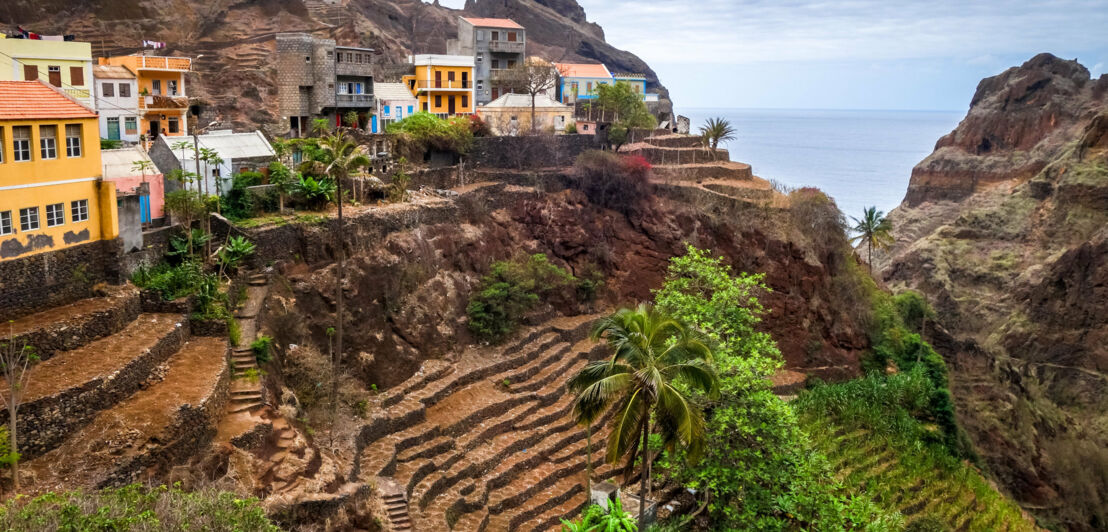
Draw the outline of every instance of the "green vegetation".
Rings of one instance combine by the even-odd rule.
[[[333,180],[326,178],[321,178],[317,179],[313,177],[301,175],[295,184],[293,189],[298,198],[308,209],[315,210],[319,210],[335,200],[336,186]]]
[[[251,498],[241,498],[231,493],[211,491],[186,492],[176,487],[170,488],[163,486],[148,489],[136,484],[121,488],[86,492],[79,491],[59,493],[51,492],[34,498],[20,497],[10,498],[0,509],[0,529],[13,532],[36,532],[44,530],[73,531],[124,531],[191,530],[251,532],[258,531],[279,531],[268,519],[258,500]]]
[[[100,141],[100,150],[108,150],[119,149],[122,145],[122,140],[115,140],[111,139],[101,138]]]
[[[715,117],[716,118],[709,118],[704,125],[700,127],[700,133],[707,145],[714,151],[718,148],[719,143],[734,140],[736,132],[727,119]]]
[[[620,81],[613,84],[599,84],[596,89],[595,108],[601,112],[602,120],[609,120],[613,123],[608,130],[608,142],[614,146],[616,152],[628,139],[630,130],[638,128],[654,128],[657,123],[655,118],[649,111],[641,95],[633,90],[630,84]]]
[[[572,411],[578,423],[589,424],[610,407],[614,412],[607,448],[606,462],[614,464],[626,456],[629,468],[641,456],[641,494],[648,493],[647,483],[652,462],[649,442],[653,429],[660,433],[662,445],[672,452],[679,450],[693,464],[704,453],[705,433],[703,414],[699,406],[689,401],[689,392],[699,393],[711,400],[719,398],[719,380],[712,362],[712,351],[700,331],[646,304],[641,304],[635,309],[622,309],[598,321],[590,336],[595,341],[605,340],[612,354],[609,359],[590,362],[568,382],[568,390],[575,395]],[[644,525],[645,499],[640,498],[640,526]]]
[[[261,364],[269,362],[272,357],[272,352],[275,341],[271,336],[263,335],[251,343],[251,348],[255,356],[258,363]]]
[[[230,275],[237,272],[247,258],[254,254],[256,249],[256,245],[244,237],[235,235],[228,238],[227,242],[217,249],[215,253],[216,261],[222,274]]]
[[[582,281],[564,269],[550,262],[544,253],[528,256],[519,256],[507,261],[499,261],[493,264],[470,299],[467,309],[469,330],[476,336],[485,341],[495,342],[501,340],[516,329],[523,315],[543,301],[570,304],[595,293],[595,288],[601,281],[595,277]],[[581,291],[582,284],[587,284],[589,289]]]
[[[396,136],[396,150],[399,155],[411,160],[423,160],[426,153],[432,150],[451,152],[457,154],[465,154],[471,146],[474,136],[473,123],[463,115],[444,119],[425,111],[421,111],[387,125],[387,132]]]
[[[579,519],[572,521],[562,520],[562,532],[634,532],[638,530],[638,526],[630,514],[623,510],[621,501],[618,497],[613,500],[609,501],[607,510],[593,503],[583,510]]]
[[[865,209],[861,219],[851,217],[856,224],[850,229],[857,234],[850,240],[851,244],[860,241],[867,246],[867,263],[872,273],[872,255],[874,247],[882,249],[893,243],[894,239],[891,234],[892,224],[884,215],[884,213],[871,206]]]

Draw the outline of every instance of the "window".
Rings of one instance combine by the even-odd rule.
[[[494,41],[498,41],[499,39],[499,32],[497,31],[492,31],[490,40]]]
[[[81,144],[82,126],[79,124],[68,124],[65,129],[66,137],[66,143],[67,157],[81,157]]]
[[[515,66],[516,62],[515,60],[507,60],[507,68],[512,68]]]
[[[62,87],[60,66],[48,66],[48,79],[50,84],[56,87]]]
[[[346,58],[347,62],[352,62],[353,60],[353,53],[351,52],[346,52]]]
[[[35,81],[39,79],[38,69],[37,65],[24,65],[24,81]]]
[[[500,68],[500,60],[495,58],[491,60],[491,67],[494,71],[495,70]]]
[[[414,107],[411,105],[410,104],[407,108],[407,112],[409,115],[414,113]]]
[[[508,32],[507,35],[507,40],[510,42],[515,42],[517,39],[517,33],[515,32]]]
[[[37,207],[26,208],[20,209],[20,229],[24,232],[39,230],[39,213]]]
[[[161,84],[161,80],[154,79],[156,80],[152,80],[152,93],[155,95],[162,95],[161,89],[162,91]]]
[[[476,30],[476,40],[479,41],[483,41],[484,39],[484,34],[483,30]]]
[[[70,67],[70,74],[71,78],[70,85],[77,86],[81,86],[85,85],[84,78],[84,71],[83,67]]]
[[[40,153],[42,159],[53,159],[57,158],[57,147],[56,142],[57,130],[56,126],[40,126]]]
[[[476,88],[477,90],[481,90],[484,88],[483,85],[483,80],[477,80],[476,84]]]
[[[359,54],[355,54],[355,62],[359,64],[362,63],[362,54],[358,53]]]
[[[436,108],[440,108],[442,105],[441,95],[436,95],[435,98],[435,104],[434,104]]]
[[[397,119],[399,119],[403,118],[403,110],[402,106],[396,106],[396,115]]]
[[[167,84],[168,94],[174,96],[178,95],[178,80],[168,80]]]
[[[334,52],[330,50],[328,50],[326,54],[329,59],[334,57]],[[341,55],[340,53],[339,59],[341,62]]]
[[[62,203],[53,204],[47,205],[45,210],[46,216],[47,226],[50,227],[62,225],[65,223],[64,218],[64,204]]]
[[[468,108],[469,104],[468,95],[462,95],[461,98],[461,107],[464,108]]]
[[[215,177],[220,177],[221,171],[219,167],[218,167],[211,169],[212,176]]]
[[[118,93],[120,97],[126,98],[131,96],[130,85],[129,83],[120,83]]]
[[[125,130],[127,134],[137,134],[138,131],[137,126],[137,117],[125,117]]]
[[[102,95],[105,97],[115,97],[115,87],[114,83],[102,83]]]
[[[180,129],[179,118],[177,117],[170,117],[168,120],[169,124],[168,129],[169,133],[179,133]]]
[[[383,115],[386,116],[390,116],[390,107],[389,105],[385,105],[384,107],[383,105]]]
[[[31,126],[16,126],[12,128],[13,142],[14,161],[18,162],[31,160],[31,151],[30,147],[31,139]]]
[[[75,223],[89,220],[88,219],[88,200],[79,200],[71,202],[71,221]]]
[[[306,63],[310,63],[311,61],[311,56],[305,56],[305,61]]]
[[[589,81],[591,82],[587,82],[587,89],[586,93],[590,95],[593,91],[593,82]]]
[[[483,61],[483,55],[482,53],[478,53],[476,56],[476,62],[478,63],[482,63]]]
[[[0,214],[0,235],[8,235],[13,234],[14,230],[12,219],[12,215],[11,211],[2,211]]]
[[[4,163],[4,156],[3,154],[5,150],[4,135],[3,133],[4,129],[0,126],[0,163]]]
[[[579,82],[575,82],[577,81],[571,83],[571,90],[574,94],[578,93],[579,89]]]

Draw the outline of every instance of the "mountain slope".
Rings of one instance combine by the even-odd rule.
[[[1005,488],[1045,523],[1073,530],[1104,530],[1108,523],[1108,292],[1108,75],[1093,81],[1082,65],[1043,54],[980,83],[966,118],[914,170],[904,203],[891,213],[897,243],[876,262],[884,279],[893,289],[914,288],[925,294],[937,308],[941,325],[928,338],[949,362],[960,419],[987,465]]]

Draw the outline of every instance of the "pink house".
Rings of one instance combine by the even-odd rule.
[[[164,219],[164,177],[153,163],[145,151],[136,146],[113,150],[102,150],[101,154],[104,180],[114,182],[118,196],[135,195],[140,196],[141,221],[145,227],[150,224],[159,225]],[[144,172],[142,168],[144,161],[148,167]]]

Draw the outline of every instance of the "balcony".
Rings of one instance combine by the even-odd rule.
[[[90,95],[90,91],[87,89],[80,89],[68,88],[64,90],[65,94],[73,98],[78,99],[89,99]]]
[[[359,63],[342,61],[335,63],[336,75],[341,76],[345,76],[372,77],[374,74],[375,66],[367,62]]]
[[[191,70],[191,58],[176,57],[142,56],[135,56],[137,69],[154,70],[177,71],[187,72]]]
[[[373,94],[336,94],[335,98],[336,106],[339,107],[372,107],[375,103],[375,98]]]
[[[488,49],[490,52],[505,53],[516,53],[520,54],[524,53],[524,42],[514,41],[505,41],[497,40],[497,41],[488,41]]]
[[[140,109],[182,109],[188,107],[188,98],[183,96],[147,95],[139,98]]]
[[[473,84],[471,80],[417,80],[416,85],[417,91],[436,91],[443,90],[447,91],[452,90],[469,90],[473,88]]]

